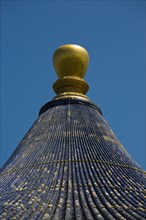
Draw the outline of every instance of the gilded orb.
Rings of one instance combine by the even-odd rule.
[[[89,56],[87,51],[82,47],[78,45],[71,44],[67,44],[60,47],[54,52],[53,59],[53,64],[56,72],[59,78],[62,78],[68,76],[73,76],[81,78],[83,78],[87,70],[89,61]]]

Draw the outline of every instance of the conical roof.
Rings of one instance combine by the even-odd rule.
[[[27,133],[1,171],[1,199],[0,219],[43,219],[60,220],[85,219],[89,220],[94,219],[101,220],[105,219],[130,220],[142,220],[146,219],[146,177],[145,173],[129,155],[116,137],[103,117],[100,109],[85,96],[88,86],[83,77],[86,71],[88,64],[88,55],[85,49],[76,45],[66,45],[58,49],[54,55],[54,65],[59,77],[53,87],[57,94],[55,98],[41,108],[39,116],[31,128]]]

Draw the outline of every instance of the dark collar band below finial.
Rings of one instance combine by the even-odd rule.
[[[76,97],[69,97],[71,98],[67,98],[57,99],[59,100],[55,99],[47,103],[40,109],[39,116],[46,112],[49,109],[57,106],[64,105],[69,105],[73,104],[78,105],[78,104],[87,106],[95,109],[102,115],[102,112],[100,108],[90,101],[88,100],[82,99],[79,97],[80,98]]]

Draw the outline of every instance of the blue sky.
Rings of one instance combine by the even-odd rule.
[[[61,45],[71,43],[78,44],[84,47],[88,50],[90,58],[90,64],[85,78],[91,88],[87,94],[93,102],[101,107],[104,116],[111,128],[134,160],[144,169],[146,169],[145,128],[145,1],[140,0],[136,1],[132,0],[123,1],[12,1],[1,1],[1,156],[1,166],[5,163],[33,123],[37,118],[40,107],[55,96],[52,85],[57,78],[52,63],[52,56],[57,47]]]

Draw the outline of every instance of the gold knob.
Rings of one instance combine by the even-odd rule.
[[[78,96],[84,96],[85,98],[84,94],[88,91],[89,87],[87,83],[85,82],[84,77],[85,74],[88,67],[89,59],[88,52],[82,47],[77,45],[71,44],[67,44],[69,45],[64,45],[58,48],[55,52],[53,56],[53,64],[56,72],[59,78],[53,85],[53,90],[57,93],[57,97]]]
[[[66,76],[74,76],[78,77],[83,78],[85,74],[88,67],[89,59],[88,52],[82,47],[77,45],[71,44],[67,44],[69,45],[64,45],[58,48],[55,52],[53,56],[53,62],[55,70],[58,75],[59,78],[62,78]]]

